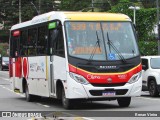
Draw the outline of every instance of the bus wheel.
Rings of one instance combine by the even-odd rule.
[[[30,94],[29,93],[28,85],[26,83],[25,85],[25,91],[26,101],[30,102],[33,101],[33,96]]]
[[[62,89],[62,104],[65,109],[71,109],[72,108],[71,104],[71,100],[66,98],[65,92],[63,88]]]
[[[150,95],[150,96],[155,97],[159,95],[159,93],[157,89],[157,86],[155,80],[151,80],[149,83],[148,87]]]
[[[131,97],[124,97],[120,98],[117,98],[118,103],[120,107],[128,107],[129,106],[131,101]]]

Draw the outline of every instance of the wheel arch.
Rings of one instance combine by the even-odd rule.
[[[59,78],[56,83],[56,93],[57,99],[61,99],[62,97],[62,89],[64,89],[64,87],[62,82]]]

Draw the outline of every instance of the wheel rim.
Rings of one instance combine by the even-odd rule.
[[[150,83],[149,90],[151,95],[153,95],[155,91],[155,86],[154,81],[151,81]]]

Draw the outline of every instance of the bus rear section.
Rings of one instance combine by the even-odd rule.
[[[140,96],[142,84],[141,69],[142,71],[140,56],[137,44],[137,39],[131,20],[125,15],[119,14],[97,13],[66,12],[65,12],[51,12],[37,16],[30,21],[13,26],[11,30],[10,51],[10,76],[12,83],[13,90],[17,92],[26,93],[26,98],[29,102],[37,96],[51,97],[54,98],[61,99],[64,108],[68,109],[74,107],[77,101],[86,100],[117,100],[120,107],[128,107],[130,104],[132,96]],[[24,47],[25,52],[20,52]],[[35,40],[30,42],[30,39],[34,39]]]

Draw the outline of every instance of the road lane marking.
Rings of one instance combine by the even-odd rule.
[[[49,108],[51,106],[45,105],[42,106]]]
[[[0,79],[7,81],[10,81],[10,79],[6,78],[0,77]]]
[[[10,79],[5,78],[2,80],[10,81]]]
[[[156,100],[160,101],[160,99],[156,98],[148,98],[144,97],[140,96],[142,97],[137,97],[137,98],[149,100]]]
[[[85,117],[82,117],[83,119],[88,120],[95,120],[90,118]]]
[[[42,103],[36,103],[37,105],[49,108],[51,106],[40,104]]]
[[[25,97],[25,95],[20,93],[17,93],[8,88],[3,86],[4,85],[0,85],[0,87],[1,87],[13,93],[19,95],[17,96]],[[37,103],[35,104],[48,108],[51,106],[40,104],[41,103]]]
[[[5,87],[3,88],[6,89],[12,92],[14,92],[10,89]]]
[[[1,87],[13,93],[15,93],[13,90],[12,92],[12,90],[8,88],[3,86],[4,85],[0,85],[0,87]],[[22,97],[25,97],[25,95],[18,93],[16,93],[16,94]]]
[[[0,71],[2,74],[10,75],[9,74],[8,70],[7,72],[3,71]]]

